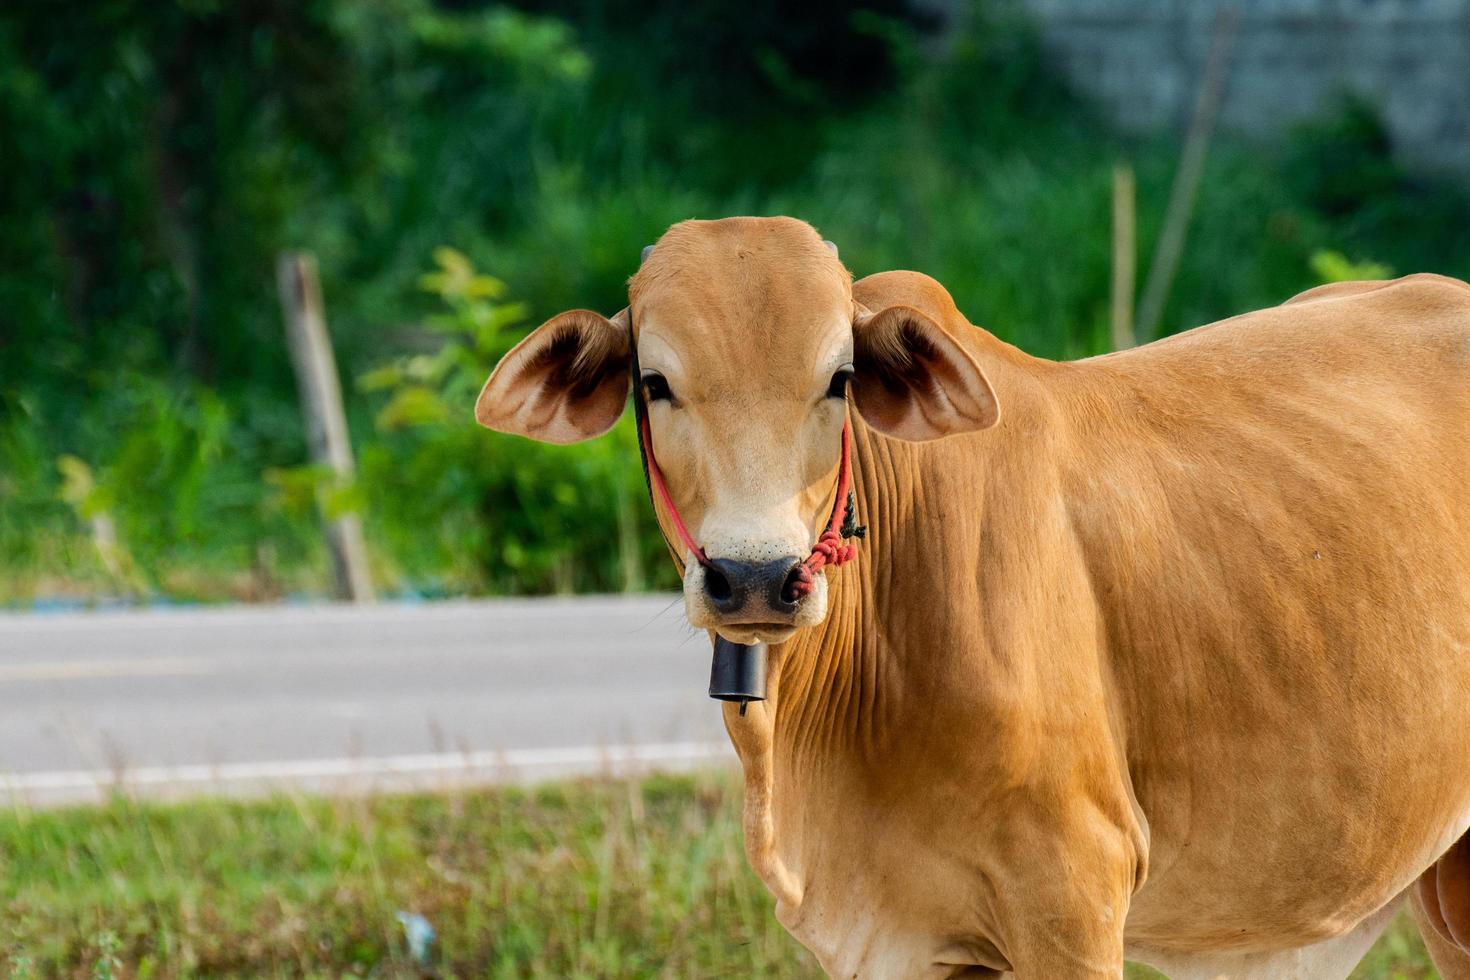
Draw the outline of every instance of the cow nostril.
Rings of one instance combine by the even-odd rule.
[[[788,572],[783,582],[779,595],[782,602],[793,606],[812,591],[812,575],[805,565],[798,562]]]
[[[707,565],[705,569],[704,586],[706,593],[717,602],[723,602],[729,600],[734,593],[729,579],[713,565]]]

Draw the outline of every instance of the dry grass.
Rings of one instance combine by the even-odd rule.
[[[438,930],[433,973],[446,977],[819,977],[814,961],[776,924],[766,892],[747,868],[740,845],[737,783],[727,774],[559,784],[540,788],[338,800],[281,798],[256,802],[203,801],[177,805],[144,805],[120,799],[105,807],[54,811],[14,810],[0,816],[0,971],[19,977],[421,976],[395,916],[401,909],[423,914]],[[1401,923],[1376,949],[1360,979],[1432,977],[1412,928]]]

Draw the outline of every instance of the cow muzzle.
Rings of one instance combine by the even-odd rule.
[[[826,585],[824,577],[819,577],[814,588],[802,586],[802,563],[795,555],[772,560],[748,561],[732,558],[711,558],[705,564],[692,563],[687,567],[685,579],[686,612],[692,626],[716,630],[719,634],[736,643],[779,643],[789,638],[797,629],[821,623],[826,611]]]
[[[784,621],[794,615],[799,597],[792,591],[799,561],[794,555],[767,562],[755,563],[726,559],[712,559],[705,569],[702,588],[710,604],[720,615],[733,616],[748,612],[769,613]]]

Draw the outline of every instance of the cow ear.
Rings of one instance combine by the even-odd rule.
[[[859,308],[854,324],[854,363],[853,400],[865,420],[881,432],[900,439],[921,441],[988,428],[998,422],[999,406],[991,385],[968,352],[923,312],[908,306],[891,306],[875,314]]]
[[[559,314],[536,329],[501,359],[482,389],[475,406],[476,421],[488,428],[561,445],[591,438],[610,430],[624,411],[630,386],[629,336],[626,310],[613,320],[591,311],[576,310]]]

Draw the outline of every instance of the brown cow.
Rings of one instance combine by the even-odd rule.
[[[492,428],[561,443],[605,432],[625,409],[634,336],[655,454],[678,512],[725,582],[684,554],[688,619],[738,642],[771,642],[770,700],[724,716],[746,774],[745,831],[749,860],[776,897],[778,918],[837,977],[1119,978],[1126,955],[1176,978],[1344,978],[1408,893],[1443,976],[1470,979],[1470,845],[1470,768],[1470,286],[1437,275],[1323,287],[1288,302],[1126,352],[1067,364],[1035,359],[967,323],[941,285],[917,272],[884,272],[856,283],[808,225],[784,217],[676,224],[630,282],[631,316],[568,312],[544,324],[503,360],[480,395],[476,417]],[[812,593],[791,603],[781,585],[831,512],[843,418],[850,418],[857,509],[870,531],[855,564],[820,576]]]

